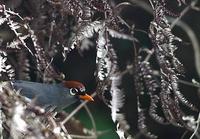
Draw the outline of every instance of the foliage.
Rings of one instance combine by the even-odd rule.
[[[184,44],[184,40],[172,33],[173,26],[177,24],[190,8],[196,12],[200,9],[195,6],[197,1],[174,0],[171,5],[169,0],[150,0],[147,2],[140,0],[129,0],[125,2],[119,2],[116,0],[30,0],[20,0],[14,1],[10,0],[0,2],[0,28],[8,32],[1,36],[0,53],[0,77],[1,81],[20,79],[41,82],[55,83],[67,78],[61,68],[57,67],[55,58],[59,57],[60,63],[65,65],[65,61],[69,61],[68,56],[75,51],[78,51],[80,55],[84,55],[85,49],[95,49],[95,60],[96,62],[94,74],[96,81],[96,93],[100,99],[111,109],[111,117],[116,127],[116,132],[120,139],[126,139],[137,138],[139,133],[148,138],[159,138],[155,133],[151,132],[147,123],[149,117],[162,125],[171,125],[182,128],[199,138],[199,118],[197,118],[199,111],[199,107],[195,106],[190,99],[184,96],[179,86],[181,82],[200,88],[199,83],[189,83],[180,79],[184,76],[184,65],[180,62],[175,53],[179,46]],[[8,135],[14,138],[73,138],[68,131],[68,126],[66,122],[74,115],[67,116],[63,114],[66,119],[61,122],[61,125],[55,120],[60,119],[54,116],[54,111],[37,113],[43,109],[31,105],[14,91],[2,84],[0,96],[1,102],[1,117],[3,116],[0,132],[4,131]],[[134,23],[128,23],[122,13],[129,7],[134,9],[133,5],[137,5],[151,13],[153,19],[149,23],[148,30],[138,30]],[[134,90],[137,110],[137,129],[140,132],[136,134],[132,126],[127,119],[126,102],[128,94],[123,86],[123,80],[127,75],[132,78]],[[121,68],[118,47],[114,42],[117,40],[130,42],[133,49],[132,57],[127,65],[125,62],[126,68]],[[150,41],[148,48],[144,48],[143,43],[140,38],[135,35],[138,31],[147,34]],[[182,107],[182,104],[188,107],[192,112],[188,114]],[[89,136],[97,139],[99,133],[96,131]],[[143,98],[149,98],[149,105],[143,103]],[[196,70],[200,77],[198,64],[196,64]],[[86,105],[86,102],[81,104],[76,110]],[[196,55],[199,55],[199,48],[196,48]],[[172,4],[175,5],[176,10],[170,7]],[[86,133],[83,133],[83,137],[87,138]],[[80,130],[83,131],[82,127],[77,125]],[[200,59],[196,56],[195,62]],[[16,116],[20,121],[15,121]],[[20,127],[18,122],[23,123]],[[76,128],[71,127],[73,132]],[[31,127],[27,128],[30,123]],[[48,117],[44,116],[48,113]]]

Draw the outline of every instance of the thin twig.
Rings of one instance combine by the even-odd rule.
[[[188,132],[189,131],[185,131],[181,137],[180,139],[184,139],[184,138]]]
[[[53,61],[53,58],[51,58],[51,60],[46,67],[44,71],[43,80],[45,81],[46,76],[47,72],[48,69]]]
[[[197,125],[194,132],[193,133],[189,139],[191,139],[196,135],[199,128],[200,122],[200,113],[199,113],[197,121]]]
[[[94,118],[94,117],[91,112],[87,105],[84,105],[84,107],[88,114],[91,120],[94,131],[96,137],[97,139],[97,131],[96,124]]]
[[[67,137],[67,139],[72,139],[71,135],[70,135],[64,125],[65,124],[60,124],[61,129],[63,130]]]
[[[148,62],[152,55],[153,55],[154,51],[153,47],[151,50],[149,50],[148,54],[145,59],[144,61]]]
[[[3,121],[4,121],[3,117],[3,113],[1,109],[0,110],[0,139],[3,139]],[[0,104],[0,108],[3,108],[1,106]]]
[[[186,85],[195,87],[200,88],[200,85],[192,83],[187,81],[181,80],[179,78],[178,82]]]
[[[200,88],[200,85],[192,83],[193,82],[189,82],[184,80],[178,79],[178,82],[189,86]],[[160,73],[158,71],[154,70],[153,73],[153,75],[158,76],[160,76]]]
[[[153,11],[151,7],[145,2],[141,0],[129,0],[131,3],[136,4],[147,12],[151,14],[153,13]]]
[[[53,127],[53,129],[57,127],[57,125],[55,121],[52,116],[48,116],[48,118],[51,122]]]
[[[190,5],[189,5],[181,12],[180,16],[173,21],[170,27],[172,29],[183,16],[192,8],[190,7],[194,7],[198,1],[199,0],[195,0],[193,1],[192,1]]]
[[[60,123],[63,125],[71,119],[82,107],[88,103],[88,101],[85,101],[83,102],[75,109]],[[97,95],[97,94],[95,91],[91,96],[93,97]]]
[[[96,139],[96,135],[94,136],[95,135],[90,136],[78,135],[71,134],[69,135],[73,138],[80,139]]]
[[[50,49],[51,46],[52,36],[55,24],[55,20],[54,19],[51,23],[50,33],[49,38],[48,46]]]
[[[149,0],[149,4],[150,3],[152,8],[155,9],[155,8],[153,4],[152,0]]]
[[[188,25],[184,22],[180,20],[175,24],[178,26],[182,28],[187,34],[192,44],[193,49],[194,53],[194,57],[196,70],[200,78],[200,61],[199,63],[200,59],[200,52],[199,45],[200,47],[198,40],[198,39],[195,34],[193,30],[191,29],[189,25]],[[173,22],[173,19],[169,18],[169,21]]]

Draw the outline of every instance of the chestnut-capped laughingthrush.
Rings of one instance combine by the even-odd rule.
[[[93,98],[86,93],[85,92],[85,86],[81,83],[77,81],[63,81],[62,83],[56,84],[48,84],[33,82],[18,80],[14,80],[16,81],[10,81],[11,87],[12,87],[17,91],[19,90],[20,95],[24,96],[29,99],[34,101],[35,104],[45,108],[49,108],[52,107],[56,108],[56,110],[61,110],[76,102],[80,99],[84,100],[93,101]]]

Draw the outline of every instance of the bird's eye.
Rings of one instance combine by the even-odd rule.
[[[78,89],[74,88],[71,88],[70,90],[70,94],[74,96],[75,95],[78,93]]]

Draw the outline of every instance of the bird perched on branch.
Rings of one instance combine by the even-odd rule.
[[[7,82],[12,85],[10,86],[12,87],[17,91],[19,90],[20,95],[24,96],[29,99],[33,101],[33,103],[42,107],[47,108],[56,108],[57,111],[61,110],[76,102],[80,99],[83,100],[94,101],[93,98],[86,93],[85,86],[81,83],[77,81],[63,81],[62,83],[56,84],[49,84],[33,82],[18,80],[13,81]]]

